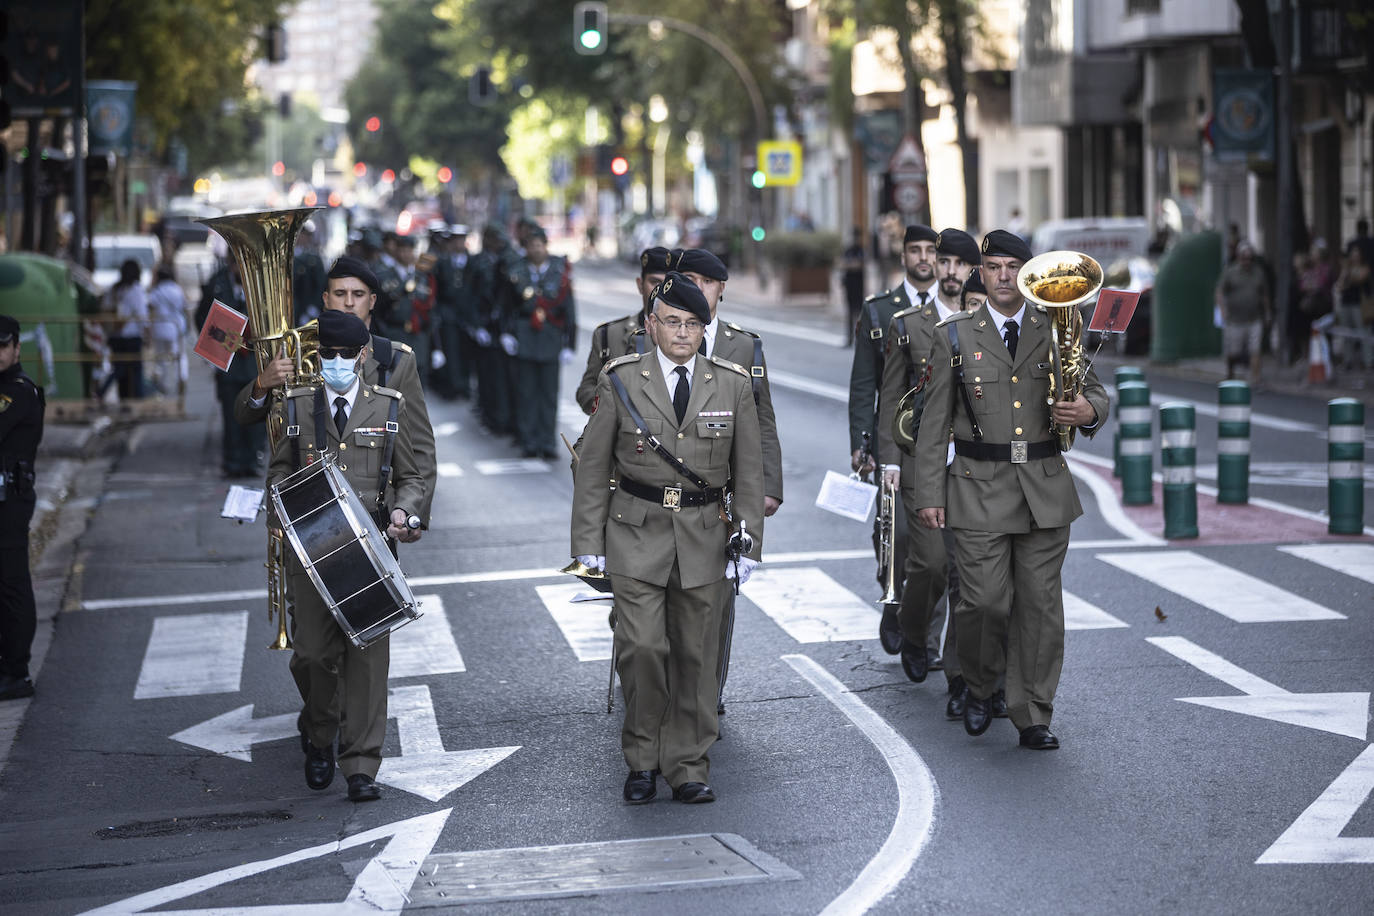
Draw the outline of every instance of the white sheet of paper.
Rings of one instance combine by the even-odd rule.
[[[227,495],[221,511],[221,517],[248,522],[255,521],[262,505],[264,493],[264,489],[232,485]]]
[[[851,478],[846,474],[827,470],[815,503],[818,508],[861,522],[866,522],[869,518],[874,506],[878,489],[875,485]]]

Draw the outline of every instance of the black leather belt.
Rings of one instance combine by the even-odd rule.
[[[1051,440],[1033,442],[1015,442],[1002,444],[978,442],[956,438],[954,442],[956,455],[980,460],[997,461],[1008,461],[1012,463],[1024,463],[1030,460],[1048,458],[1059,454],[1058,442]]]
[[[659,504],[666,508],[679,509],[683,507],[691,507],[702,506],[719,502],[722,498],[723,488],[709,488],[705,490],[685,490],[680,487],[649,486],[623,477],[618,480],[618,488],[638,498]]]

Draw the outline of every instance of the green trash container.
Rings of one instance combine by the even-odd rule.
[[[1221,353],[1221,332],[1214,324],[1215,290],[1222,267],[1222,240],[1220,234],[1209,231],[1186,236],[1179,240],[1160,262],[1152,295],[1150,356],[1152,361],[1168,363],[1182,359],[1215,356]]]
[[[28,374],[44,388],[47,400],[79,400],[85,397],[83,377],[81,316],[98,310],[99,296],[85,271],[60,260],[33,253],[21,252],[0,255],[0,310],[17,318],[22,328],[21,359]]]

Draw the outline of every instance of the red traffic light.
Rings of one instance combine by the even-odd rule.
[[[615,156],[611,161],[610,166],[610,170],[614,176],[622,176],[628,173],[629,167],[628,160],[623,156]]]
[[[396,176],[394,170],[390,169],[387,169],[382,172],[381,179],[383,182],[390,183],[394,182]]]
[[[381,126],[381,121],[379,117],[375,116],[370,116],[365,123],[365,129],[369,132],[377,132]]]
[[[441,166],[437,172],[437,179],[442,183],[449,183],[453,178],[453,172],[448,166]]]
[[[282,161],[278,160],[273,165],[271,170],[273,175],[277,177],[283,176],[285,172],[285,167]]]
[[[367,167],[364,162],[356,162],[353,168],[353,172],[356,177],[364,177],[367,172]]]

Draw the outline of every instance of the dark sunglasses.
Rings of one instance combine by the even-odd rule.
[[[320,346],[318,350],[319,354],[322,359],[330,359],[341,357],[348,359],[355,359],[361,351],[362,347],[353,347],[341,348]]]

